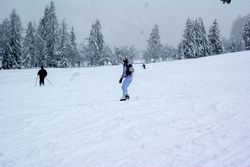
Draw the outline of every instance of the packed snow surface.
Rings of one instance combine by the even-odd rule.
[[[147,69],[143,69],[140,63],[135,65],[134,79],[129,88],[131,100],[123,102],[118,101],[122,95],[121,86],[118,82],[122,71],[122,66],[110,66],[87,68],[55,69],[47,68],[48,78],[52,85],[45,79],[45,87],[35,86],[38,69],[16,70],[0,70],[0,167],[250,167],[250,52],[244,52],[194,59],[147,64]]]

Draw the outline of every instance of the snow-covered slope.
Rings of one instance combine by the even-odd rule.
[[[36,76],[38,69],[28,70],[18,70],[0,71],[0,167],[183,167],[187,166],[196,167],[250,167],[250,51],[190,60],[186,60],[149,64],[144,71],[140,65],[135,65],[135,71],[134,80],[129,88],[131,101],[120,102],[121,90],[118,81],[122,70],[120,66],[89,68],[61,69],[48,69],[48,78],[53,85],[47,82],[45,87],[35,87]]]

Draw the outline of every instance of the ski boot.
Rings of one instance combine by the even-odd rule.
[[[125,95],[127,96],[123,96],[120,100],[120,101],[124,101],[129,100],[129,95]]]

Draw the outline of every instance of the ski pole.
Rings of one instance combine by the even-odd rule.
[[[38,75],[36,78],[35,86],[36,88],[38,77]]]
[[[52,83],[46,78],[46,79],[52,86]]]

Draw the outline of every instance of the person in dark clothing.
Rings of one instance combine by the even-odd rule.
[[[222,3],[226,3],[230,4],[231,2],[231,0],[220,0],[224,2]]]
[[[47,75],[47,71],[45,70],[43,65],[42,65],[40,70],[39,70],[37,75],[38,75],[40,80],[39,81],[40,86],[44,85],[44,80]]]
[[[142,64],[143,69],[146,69],[146,66],[143,62],[143,66]]]

